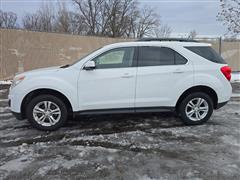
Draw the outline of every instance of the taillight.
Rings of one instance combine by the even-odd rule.
[[[223,74],[228,80],[229,82],[231,79],[231,71],[232,73],[231,67],[227,66],[223,66],[222,68],[221,66],[221,71]]]

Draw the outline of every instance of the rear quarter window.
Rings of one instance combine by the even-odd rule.
[[[184,47],[187,49],[204,58],[208,60],[213,62],[222,64],[226,64],[225,60],[212,48],[208,46],[192,46],[190,47]]]

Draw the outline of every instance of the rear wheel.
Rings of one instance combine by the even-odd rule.
[[[195,125],[202,124],[208,120],[211,116],[213,112],[213,104],[212,99],[206,94],[201,92],[197,92],[189,95],[185,98],[183,99],[178,108],[180,116],[183,122],[188,125]]]
[[[29,121],[34,127],[40,130],[48,130],[50,131],[55,130],[63,126],[67,119],[68,113],[66,105],[58,98],[52,95],[41,95],[36,97],[31,100],[27,107],[26,114]]]

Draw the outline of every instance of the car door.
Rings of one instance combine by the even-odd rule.
[[[139,53],[137,74],[136,91],[136,98],[135,105],[137,108],[142,107],[174,107],[177,100],[186,87],[191,87],[193,84],[193,68],[191,63],[187,61],[184,57],[172,49],[165,47],[159,47],[154,46],[150,47],[143,47],[139,48]]]
[[[96,65],[95,69],[91,70],[81,70],[78,82],[78,91],[79,105],[81,110],[92,110],[107,109],[130,108],[134,107],[136,72],[136,67],[133,65],[135,61],[134,55],[135,49],[134,47],[122,47],[109,50],[105,52],[93,59]]]

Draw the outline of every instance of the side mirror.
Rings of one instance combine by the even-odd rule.
[[[95,69],[96,66],[94,61],[88,61],[85,65],[83,69],[87,70],[91,70]]]

